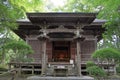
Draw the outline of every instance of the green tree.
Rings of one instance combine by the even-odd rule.
[[[17,29],[17,27],[16,20],[21,18],[25,18],[25,13],[29,11],[33,11],[36,12],[45,10],[43,8],[43,4],[41,3],[45,3],[41,0],[0,0],[0,58],[2,58],[1,63],[7,60],[4,59],[8,59],[10,58],[4,58],[8,56],[9,57],[10,54],[11,56],[10,50],[8,50],[8,53],[5,53],[5,51],[4,47],[7,43],[11,43],[10,40],[11,42],[11,38],[12,40],[14,35],[13,32],[11,30]],[[16,41],[16,38],[13,39]]]
[[[43,8],[45,8],[44,4],[45,4],[44,0],[9,0],[9,2],[10,4],[22,9],[24,13],[25,12],[42,12],[46,9]]]
[[[97,63],[101,68],[103,64],[106,63],[107,63],[108,73],[109,76],[109,70],[110,64],[115,64],[114,68],[115,66],[116,68],[116,66],[120,60],[120,52],[114,49],[110,48],[103,48],[105,49],[101,49],[96,51],[92,54],[92,58],[95,59],[95,63]]]
[[[17,25],[15,24],[16,18],[17,17],[19,17],[19,14],[17,14],[16,10],[12,8],[10,8],[9,3],[8,5],[7,1],[3,0],[0,2],[0,53],[1,63],[4,63],[6,54],[5,55],[5,51],[3,47],[7,42],[9,42],[10,37],[9,39],[10,35],[9,37],[11,30],[12,29],[17,29]],[[12,15],[18,15],[16,17]]]
[[[119,44],[120,46],[120,32],[119,34],[120,28],[120,3],[119,5],[120,1],[118,0],[113,1],[111,0],[102,1],[104,0],[98,0],[95,2],[95,0],[93,0],[94,6],[99,9],[99,13],[98,18],[105,19],[107,20],[107,22],[105,26],[104,26],[106,29],[107,30],[104,35],[103,43],[100,45],[103,47],[111,47],[115,48],[119,50],[120,48]]]
[[[12,40],[12,41],[4,45],[3,47],[6,53],[12,52],[11,56],[9,53],[9,56],[10,60],[18,62],[22,62],[30,60],[28,58],[27,60],[27,55],[34,52],[33,51],[32,49],[28,44],[21,40],[19,41]],[[5,57],[6,57],[6,56],[5,55]]]
[[[95,11],[95,8],[93,6],[92,2],[91,2],[87,0],[67,0],[64,6],[53,9],[53,10],[57,11],[68,12],[91,12]]]
[[[113,0],[115,1],[111,0],[69,0],[65,6],[60,8],[61,9],[55,9],[57,10],[71,12],[97,12],[99,13],[97,17],[97,18],[102,19],[103,19],[107,20],[106,24],[103,26],[107,29],[106,30],[103,36],[104,37],[102,42],[98,44],[98,48],[105,48],[110,47],[115,48],[119,50],[120,48],[120,32],[119,34],[120,30],[120,3],[119,5],[120,1],[120,0]]]
[[[87,68],[93,66],[97,65],[92,61],[87,61],[86,66]]]

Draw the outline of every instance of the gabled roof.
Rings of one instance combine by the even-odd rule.
[[[43,25],[40,25],[46,23],[49,27],[46,28],[49,29],[54,29],[61,25],[62,25],[66,28],[71,29],[69,30],[74,29],[75,29],[75,26],[76,28],[78,21],[81,24],[85,24],[83,29],[85,33],[84,32],[84,34],[88,33],[86,34],[97,34],[101,35],[103,33],[104,29],[103,27],[102,29],[102,25],[106,22],[106,20],[102,20],[96,19],[97,13],[27,13],[27,17],[29,18],[25,19],[17,20],[17,22],[19,26],[18,30],[17,30],[14,32],[20,36],[20,37],[24,39],[26,35],[39,35],[40,33],[41,27],[39,27]],[[89,30],[93,31],[93,33],[86,32]]]

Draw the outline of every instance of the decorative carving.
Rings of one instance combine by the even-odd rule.
[[[79,23],[79,20],[76,26],[76,31],[75,32],[76,36],[74,38],[75,40],[79,40],[82,41],[86,38],[85,37],[84,38],[82,34],[81,34],[83,31],[82,27],[83,29],[84,25]]]
[[[44,32],[46,31],[46,34],[50,33],[61,32],[74,33],[75,31],[75,29],[70,29],[66,28],[62,25],[61,24],[58,28],[52,29],[42,29],[39,31]]]
[[[85,37],[81,36],[77,37],[76,37],[73,39],[80,41],[84,41],[85,39]]]
[[[57,28],[60,29],[64,29],[66,28],[62,25],[61,25]]]
[[[49,37],[45,35],[47,34],[42,33],[44,34],[39,35],[37,38],[40,40],[45,40],[49,38]]]

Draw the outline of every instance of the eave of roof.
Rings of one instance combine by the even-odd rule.
[[[51,12],[49,13],[26,13],[28,17],[87,17],[85,16],[90,17],[95,16],[99,13],[85,13],[77,12],[76,13],[72,12],[74,13],[70,12],[71,13],[65,12],[60,12],[62,13],[55,12]]]
[[[51,23],[77,23],[77,22],[85,24],[89,24],[93,22],[93,21],[96,17],[97,13],[27,13],[27,16],[29,20],[33,23],[38,24],[43,24],[44,22]]]

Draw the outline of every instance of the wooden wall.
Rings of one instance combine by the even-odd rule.
[[[81,44],[81,52],[82,50],[81,55],[81,60],[83,61],[87,61],[91,60],[91,54],[95,51],[95,47],[97,44],[96,45],[94,40],[85,40],[87,41],[83,41]]]
[[[29,43],[34,51],[34,53],[32,54],[27,55],[31,58],[33,58],[35,62],[41,62],[41,58],[42,48],[42,42],[40,42],[40,41],[36,39],[37,40],[33,39],[28,39],[28,45]]]
[[[86,40],[82,42],[81,45],[81,59],[82,61],[86,61],[91,60],[91,54],[95,51],[96,43],[95,45],[95,40]],[[35,62],[40,62],[41,61],[42,47],[42,42],[40,42],[40,41],[36,39],[37,40],[32,39],[34,40],[31,39],[31,41],[29,38],[28,42],[31,46],[34,51],[34,53],[29,55],[29,57],[34,58]],[[47,41],[46,46],[46,52],[48,59],[48,61],[52,61],[52,41]],[[71,41],[70,44],[70,51],[71,59],[75,60],[76,52],[76,42],[75,41]]]
[[[46,52],[48,59],[48,61],[51,61],[52,59],[52,41],[47,41],[46,44]]]
[[[76,52],[76,42],[75,41],[71,41],[70,46],[71,59],[75,60]]]

